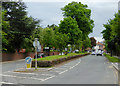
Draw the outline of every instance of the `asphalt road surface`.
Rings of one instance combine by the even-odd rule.
[[[25,69],[25,61],[23,60],[20,61],[6,62],[2,64],[2,74],[0,74],[1,78],[2,76],[2,82],[0,83],[7,84],[118,84],[118,75],[116,70],[112,65],[112,64],[108,62],[108,60],[103,56],[99,56],[89,55],[81,58],[76,59],[60,65],[50,68],[39,68],[38,71],[26,73],[27,72],[13,72],[16,70],[20,70]]]

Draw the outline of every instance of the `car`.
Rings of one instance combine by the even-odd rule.
[[[79,53],[79,50],[74,50],[73,53]]]
[[[95,55],[96,54],[95,51],[92,51],[91,55]]]
[[[99,55],[102,56],[102,51],[100,50],[98,50],[96,54],[98,57]]]
[[[41,58],[42,57],[40,56],[45,57],[47,56],[43,53],[38,53],[37,56],[37,58]],[[34,57],[35,60],[36,56],[36,54]]]

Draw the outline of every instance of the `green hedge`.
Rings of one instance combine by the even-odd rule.
[[[60,56],[62,57],[57,59],[51,60],[46,60],[48,61],[43,60],[45,61],[38,60],[37,62],[37,66],[40,67],[50,67],[55,65],[69,60],[72,59],[79,57],[85,56],[89,54],[90,53],[84,53],[86,54],[77,55],[64,57]],[[32,63],[32,67],[35,67],[35,60],[33,60]],[[49,55],[49,57],[50,57],[50,56]],[[46,58],[46,57],[45,56],[45,58]]]

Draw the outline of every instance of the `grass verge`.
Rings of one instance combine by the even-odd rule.
[[[114,63],[117,62],[115,63],[120,63],[120,59],[116,58],[117,57],[112,57],[109,55],[105,53],[104,52],[104,56],[108,58],[109,61]]]
[[[42,58],[38,58],[37,61],[50,61],[62,58],[67,58],[69,56],[79,55],[88,54],[86,53],[69,53],[66,55],[57,55],[49,56]],[[31,60],[34,61],[35,61],[35,59]]]

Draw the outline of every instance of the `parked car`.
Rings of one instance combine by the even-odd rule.
[[[98,50],[96,54],[98,57],[98,55],[102,56],[102,54],[103,54],[101,50]]]
[[[95,51],[92,51],[91,55],[95,55],[96,54]]]
[[[74,50],[73,53],[79,53],[79,50]]]
[[[75,50],[75,53],[79,53],[79,50]]]
[[[37,53],[37,58],[41,58],[42,57],[40,56],[45,57],[47,56],[43,53],[39,53],[38,55]],[[34,57],[35,60],[36,56],[36,54]]]

